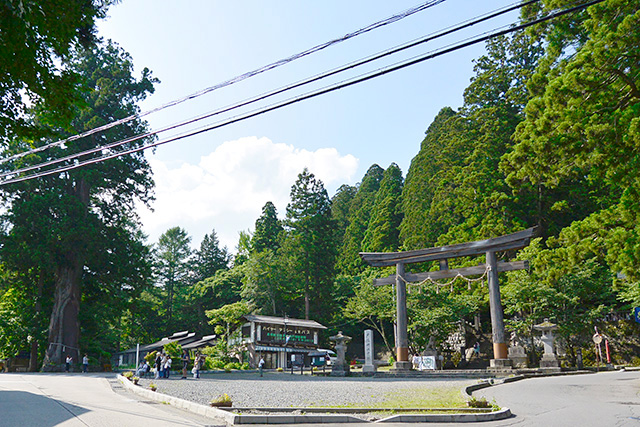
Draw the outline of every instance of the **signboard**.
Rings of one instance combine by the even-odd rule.
[[[293,343],[314,343],[314,331],[309,328],[271,324],[262,324],[260,337],[262,342],[266,343],[283,344],[285,345]]]
[[[639,323],[640,323],[640,307],[635,307],[634,310],[634,320]]]
[[[418,364],[417,369],[420,370],[436,370],[436,357],[434,356],[419,356],[418,359]]]

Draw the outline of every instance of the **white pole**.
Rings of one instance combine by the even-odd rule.
[[[136,359],[135,368],[137,371],[137,369],[139,365],[139,342],[136,347]]]

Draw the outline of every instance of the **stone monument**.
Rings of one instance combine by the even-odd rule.
[[[336,342],[335,347],[337,355],[335,363],[332,366],[331,376],[347,376],[350,372],[350,368],[346,361],[345,355],[347,348],[347,343],[351,341],[351,337],[342,334],[342,331],[339,331],[338,334],[329,338],[330,340]]]
[[[374,362],[374,353],[373,330],[369,329],[364,331],[364,343],[365,363],[363,367],[363,373],[372,373],[376,372],[377,368]]]
[[[540,362],[540,368],[548,370],[560,370],[560,365],[558,359],[554,352],[553,330],[557,329],[557,325],[552,323],[546,317],[541,324],[534,325],[534,329],[538,330],[542,332],[541,340],[543,344],[544,352],[543,356]]]

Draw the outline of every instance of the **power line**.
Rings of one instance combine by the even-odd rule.
[[[70,165],[18,178],[13,178],[0,182],[0,185],[15,183],[76,169],[83,166],[100,162],[145,150],[154,147],[189,137],[261,115],[267,112],[273,111],[298,102],[312,98],[373,79],[461,49],[476,44],[514,32],[519,31],[534,25],[572,13],[602,2],[603,0],[595,0],[562,10],[554,10],[545,16],[538,19],[466,41],[455,45],[422,55],[406,61],[339,83],[263,108],[224,121],[198,130],[192,131],[144,146],[138,147]],[[13,173],[19,173],[19,169]]]
[[[385,19],[381,20],[335,39],[323,43],[293,55],[232,78],[189,95],[170,102],[148,111],[131,115],[121,119],[70,137],[2,159],[0,159],[0,164],[21,158],[27,155],[43,151],[57,146],[61,147],[67,143],[131,121],[202,96],[211,92],[242,81],[309,55],[384,26],[394,23],[414,14],[439,4],[447,0],[430,0]]]
[[[459,24],[414,40],[379,53],[303,80],[293,84],[277,89],[220,109],[156,130],[137,135],[67,156],[38,164],[22,168],[18,171],[5,172],[0,174],[0,179],[18,172],[23,173],[71,160],[83,156],[110,149],[151,136],[181,127],[208,118],[237,109],[285,92],[323,79],[366,64],[453,33],[534,3],[541,0],[531,0],[521,3],[515,3],[463,22]]]

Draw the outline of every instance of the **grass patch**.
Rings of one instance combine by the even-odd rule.
[[[357,403],[341,405],[321,406],[311,404],[310,407],[343,408],[370,408],[380,410],[386,413],[385,409],[402,408],[467,408],[467,401],[463,397],[459,386],[450,386],[452,387],[422,388],[411,388],[401,389],[393,392],[389,392],[379,397],[378,403],[366,404]]]
[[[466,401],[461,394],[459,386],[448,387],[426,388],[423,389],[410,388],[387,393],[379,404],[376,405],[377,408],[463,408],[467,406]]]

